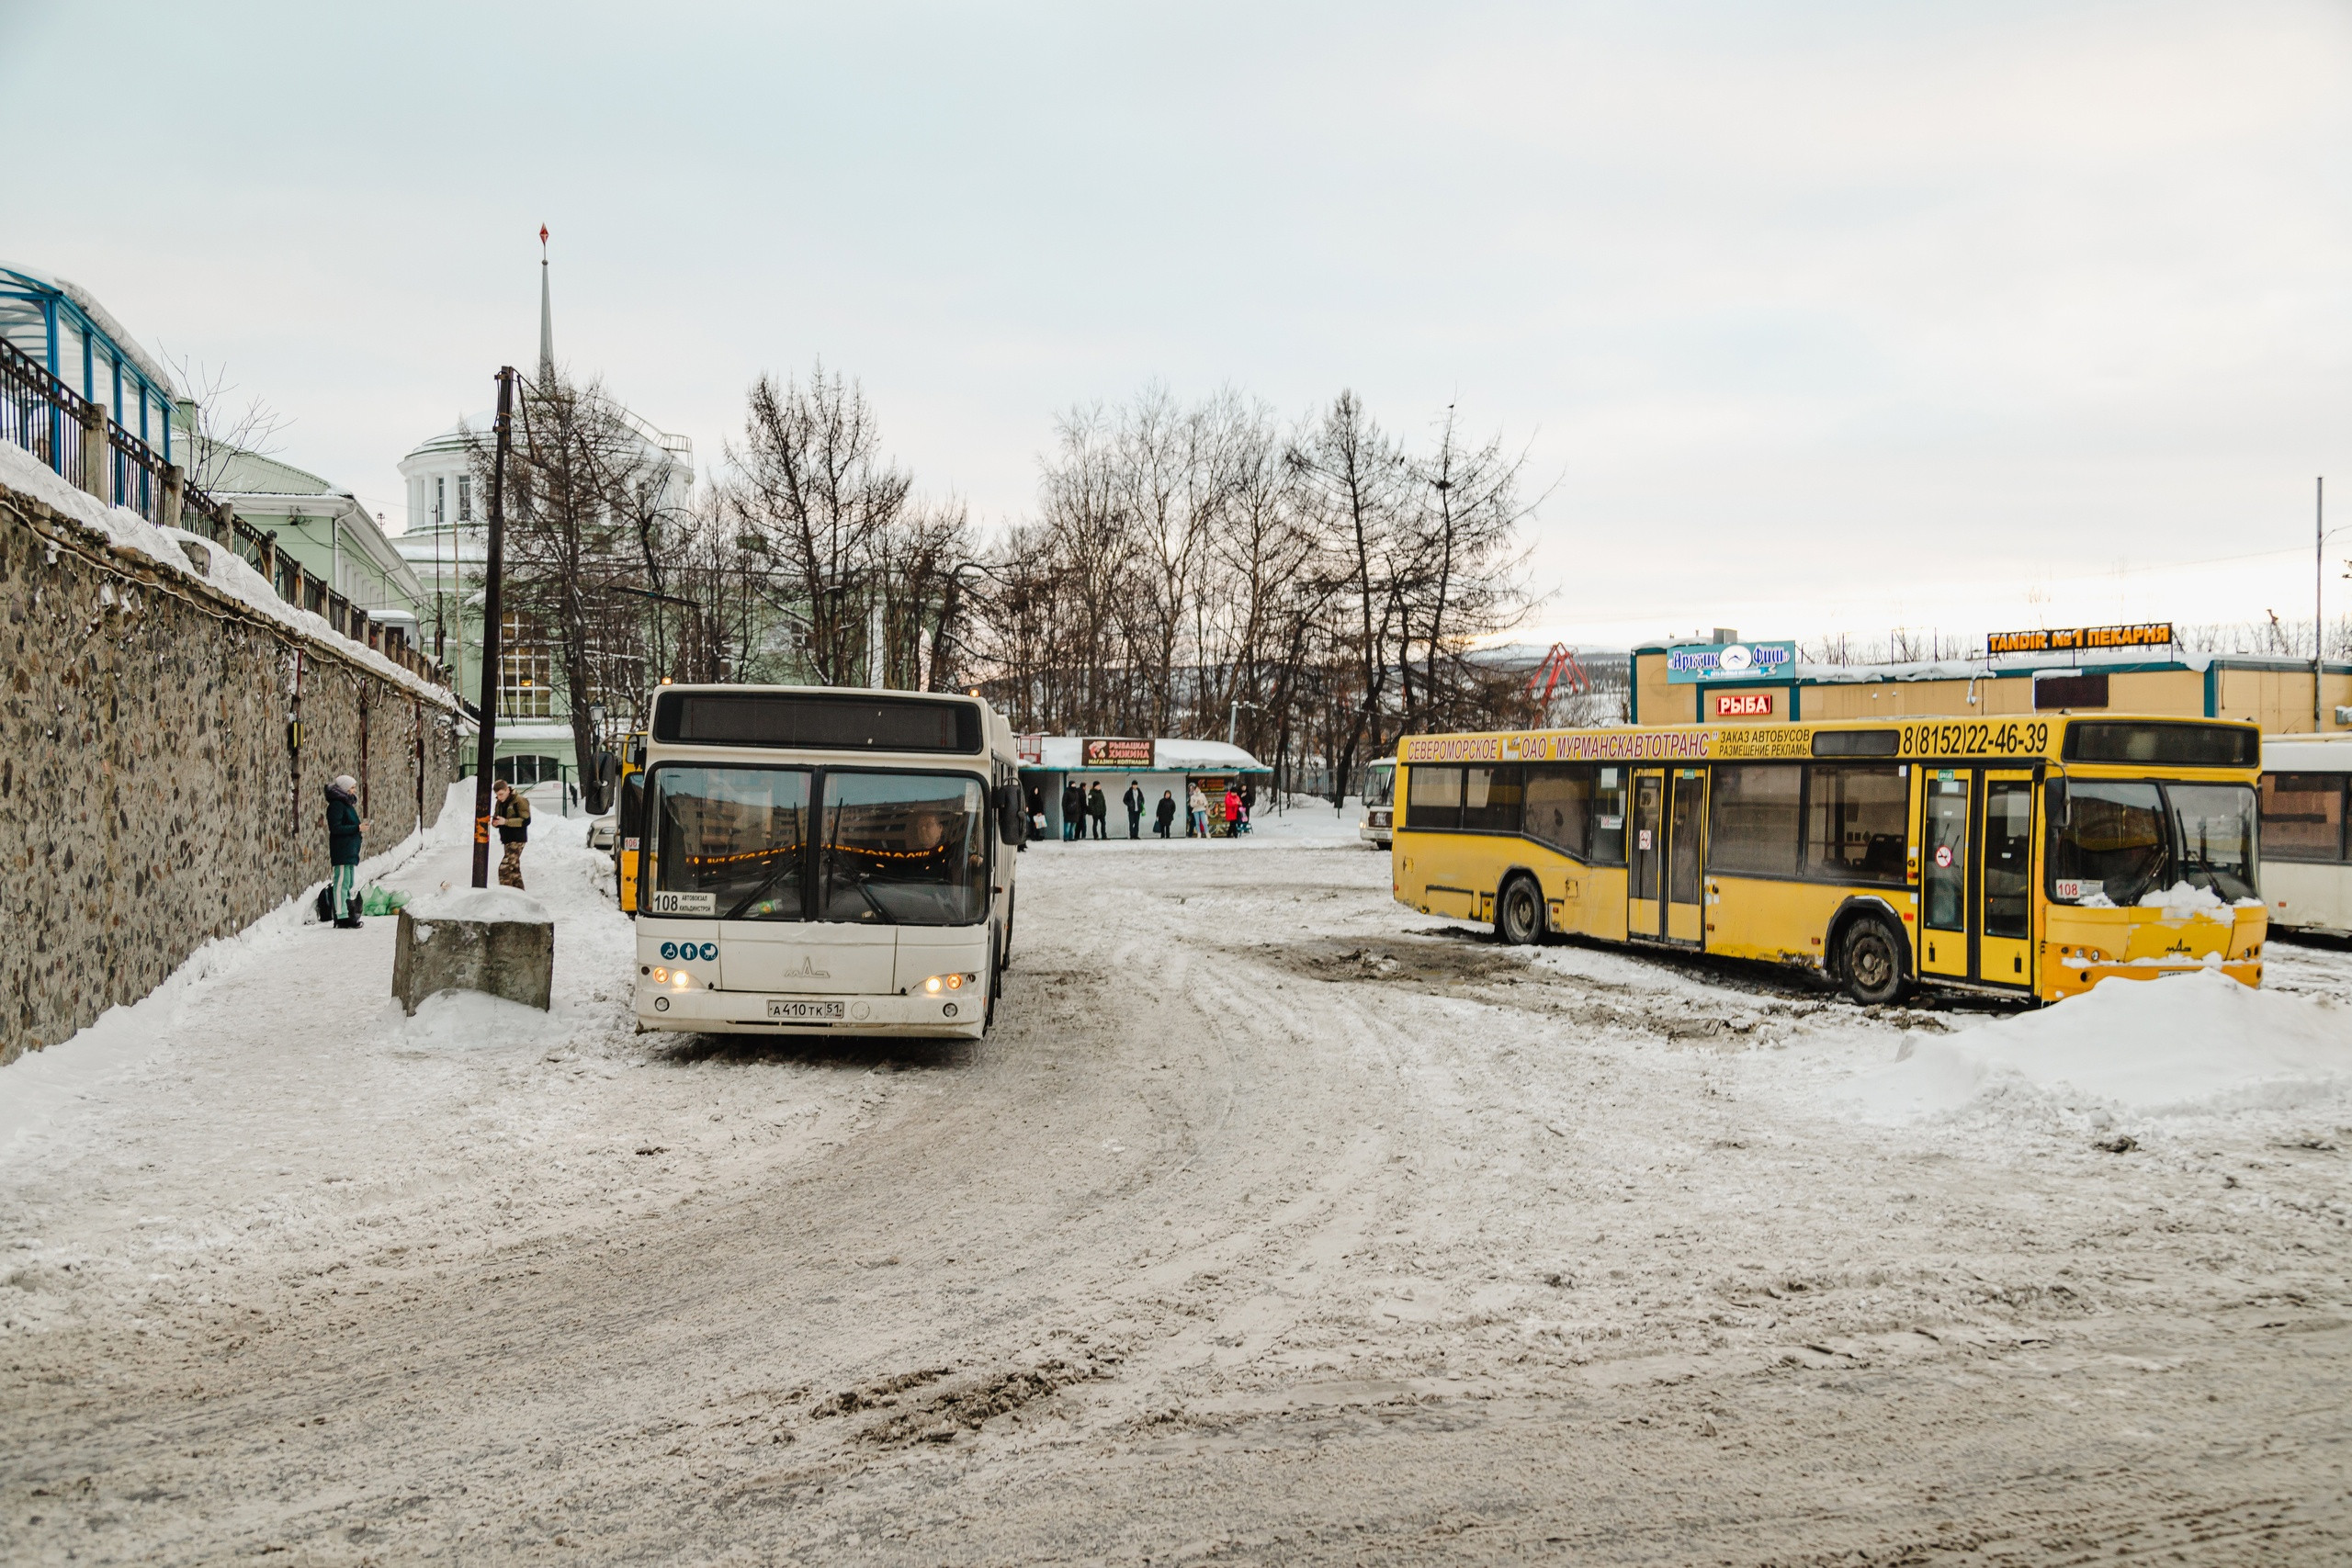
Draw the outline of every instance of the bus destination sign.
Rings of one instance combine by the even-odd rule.
[[[2168,646],[2175,640],[2171,623],[2150,623],[1993,633],[1987,637],[1987,655],[2022,654]]]

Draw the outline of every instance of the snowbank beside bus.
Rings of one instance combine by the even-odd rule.
[[[1871,1120],[1897,1122],[1953,1113],[2018,1093],[2082,1109],[2105,1107],[2153,1117],[2294,1109],[2334,1100],[2352,1092],[2352,1010],[2334,1001],[2249,988],[2211,969],[2158,980],[2111,978],[2061,1005],[2018,1015],[1949,1037],[1906,1034],[1898,1061],[1849,1081],[1835,1095],[1854,1103]]]

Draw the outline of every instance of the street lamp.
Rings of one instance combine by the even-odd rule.
[[[2340,525],[2332,531],[2324,525],[2324,482],[2323,476],[2315,480],[2315,513],[2313,709],[2314,733],[2324,732],[2324,547],[2327,539],[2336,534],[2352,531],[2352,525]]]

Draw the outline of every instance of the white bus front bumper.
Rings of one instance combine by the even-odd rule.
[[[633,1010],[640,1028],[683,1032],[807,1034],[859,1033],[979,1037],[985,1014],[986,994],[980,987],[969,987],[954,997],[738,992],[696,988],[681,991],[647,983],[637,987]],[[771,1016],[770,1001],[799,1006],[841,1005],[840,1020],[780,1019]]]

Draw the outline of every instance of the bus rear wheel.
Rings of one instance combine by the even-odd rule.
[[[1899,1000],[1909,987],[1902,941],[1883,919],[1865,916],[1850,923],[1839,947],[1845,989],[1858,1002],[1870,1007]]]
[[[1520,875],[1505,885],[1497,901],[1496,928],[1498,938],[1507,945],[1532,945],[1539,941],[1544,926],[1544,906],[1539,888],[1532,878]]]

